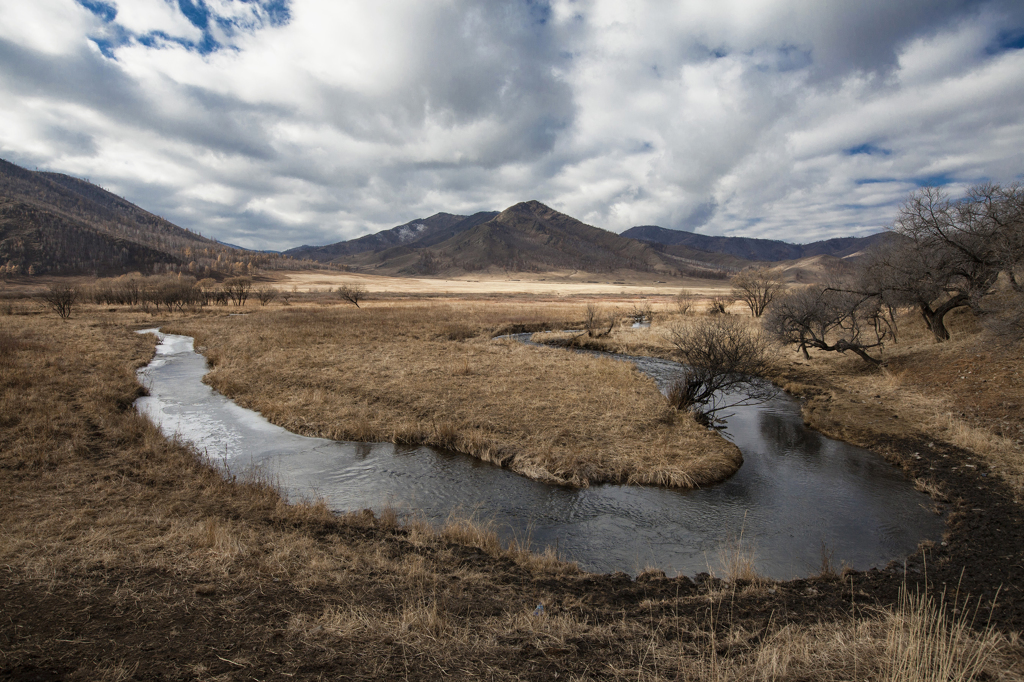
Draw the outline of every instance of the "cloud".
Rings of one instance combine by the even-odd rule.
[[[470,213],[535,198],[596,225],[619,231],[638,224],[804,241],[831,236],[869,233],[886,224],[907,192],[930,178],[959,188],[980,180],[1011,181],[1020,176],[1024,157],[1024,10],[1011,2],[910,1],[843,4],[788,0],[655,3],[602,0],[511,0],[500,2],[393,0],[377,4],[320,0],[39,0],[15,5],[16,29],[6,20],[0,28],[0,154],[19,163],[83,175],[174,221],[228,242],[267,249],[338,241],[442,211]]]

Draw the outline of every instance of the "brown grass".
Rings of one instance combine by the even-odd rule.
[[[885,348],[886,367],[879,370],[869,368],[858,359],[817,352],[809,362],[800,359],[795,351],[785,349],[777,380],[786,390],[809,397],[803,410],[806,423],[830,435],[858,444],[871,445],[890,436],[948,443],[980,457],[979,465],[1005,479],[1020,495],[1024,494],[1024,410],[1020,409],[1024,385],[1024,362],[1018,350],[991,343],[967,312],[951,316],[952,341],[936,344],[917,316],[908,314],[902,319],[900,341]]]
[[[654,577],[649,587],[614,576],[589,576],[561,562],[528,557],[519,547],[499,547],[489,529],[456,518],[438,534],[421,523],[399,524],[393,513],[335,516],[315,500],[289,506],[258,471],[248,480],[229,481],[185,446],[168,441],[131,407],[140,389],[133,372],[150,358],[153,341],[132,331],[153,324],[147,317],[87,309],[53,332],[54,320],[41,316],[16,316],[4,325],[6,361],[0,364],[0,557],[0,677],[48,679],[438,679],[566,679],[585,680],[894,679],[898,652],[938,650],[934,640],[988,679],[1019,679],[1021,648],[1016,639],[985,630],[973,631],[915,607],[861,611],[847,617],[819,613],[820,623],[787,623],[785,614],[804,599],[793,587],[787,608],[768,618],[768,609],[741,617],[752,606],[736,589],[705,592],[689,583]]]
[[[448,305],[428,302],[319,309],[292,307],[234,317],[204,317],[182,321],[166,329],[192,335],[214,365],[206,380],[217,390],[294,432],[340,440],[427,444],[470,454],[542,481],[580,486],[605,482],[661,485],[685,488],[710,484],[731,475],[742,462],[736,447],[696,424],[689,416],[671,410],[652,381],[626,363],[568,354],[559,350],[529,348],[512,341],[489,338],[496,331],[509,326],[565,325],[579,310],[563,305],[529,308],[507,303]]]

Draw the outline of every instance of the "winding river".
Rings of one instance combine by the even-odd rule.
[[[426,447],[344,442],[298,436],[233,403],[200,381],[207,370],[205,358],[193,350],[192,338],[153,331],[160,339],[154,360],[138,374],[150,393],[135,404],[169,436],[187,440],[235,474],[257,465],[273,476],[291,500],[320,495],[337,512],[387,507],[440,524],[454,513],[492,521],[502,538],[529,539],[536,548],[551,546],[589,571],[635,573],[655,567],[671,575],[720,570],[723,549],[739,547],[752,554],[759,574],[781,579],[805,576],[820,570],[823,545],[836,564],[864,570],[909,555],[922,539],[938,540],[944,527],[927,496],[915,490],[900,471],[869,451],[825,437],[804,427],[798,401],[784,394],[762,405],[735,408],[723,434],[741,449],[745,463],[731,479],[706,489],[683,491],[638,486],[600,485],[581,490],[542,484],[471,457]],[[663,385],[680,371],[679,364],[651,358],[628,358]]]

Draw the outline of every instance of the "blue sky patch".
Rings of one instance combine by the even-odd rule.
[[[116,8],[112,5],[98,0],[78,0],[79,4],[87,9],[95,15],[107,22],[113,21],[116,16],[117,12]]]
[[[115,49],[136,40],[147,47],[158,48],[161,43],[171,42],[204,55],[226,47],[214,39],[211,28],[214,24],[230,35],[235,34],[242,25],[232,18],[218,16],[212,12],[204,0],[176,0],[178,8],[191,24],[203,32],[203,38],[198,42],[168,35],[160,31],[143,34],[132,34],[117,23],[117,7],[102,0],[75,0],[82,6],[104,21],[111,32],[101,37],[90,37],[104,56],[115,60]],[[236,0],[250,6],[257,6],[272,26],[278,26],[287,23],[290,19],[289,0]]]
[[[995,42],[986,48],[986,53],[990,55],[995,55],[1004,52],[1012,50],[1024,49],[1024,31],[1018,29],[1011,31],[1002,31],[997,37]]]
[[[879,155],[888,156],[893,152],[888,149],[881,148],[869,143],[865,143],[855,147],[853,147],[843,150],[845,154],[851,156],[860,154],[873,155]]]
[[[919,187],[938,187],[953,183],[955,180],[947,174],[939,174],[935,175],[913,178],[912,181]]]
[[[202,30],[207,31],[209,24],[210,12],[203,1],[193,2],[193,0],[178,0],[178,5],[180,10],[193,25]]]
[[[247,4],[252,4],[261,6],[268,16],[272,26],[278,26],[286,24],[291,18],[289,5],[291,0],[241,0]]]

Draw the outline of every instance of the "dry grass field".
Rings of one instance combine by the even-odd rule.
[[[185,445],[168,441],[131,407],[141,390],[134,370],[149,361],[154,341],[133,331],[151,326],[196,330],[215,365],[213,380],[244,396],[243,376],[276,388],[283,415],[303,415],[327,430],[330,390],[356,390],[338,375],[301,377],[273,367],[290,349],[345,359],[345,336],[361,336],[376,352],[371,375],[392,387],[387,393],[357,395],[351,405],[387,404],[424,412],[393,433],[458,434],[455,428],[428,429],[430,406],[403,385],[443,392],[473,386],[475,370],[498,371],[503,363],[537,364],[532,401],[559,387],[542,383],[550,352],[517,359],[516,347],[487,338],[502,317],[525,326],[572,318],[581,303],[552,302],[544,316],[527,311],[524,301],[468,306],[432,303],[431,321],[415,322],[423,301],[381,308],[379,328],[362,329],[358,315],[375,311],[335,306],[272,306],[273,312],[225,318],[223,309],[161,316],[83,305],[64,323],[31,301],[14,301],[0,318],[0,602],[0,679],[69,680],[429,679],[567,680],[1015,680],[1024,676],[1024,649],[1016,635],[1020,581],[1005,571],[981,584],[971,575],[996,566],[992,527],[980,545],[966,511],[951,516],[948,552],[928,568],[930,588],[914,570],[853,573],[780,583],[731,576],[666,579],[654,571],[638,577],[584,574],[570,564],[500,545],[491,531],[458,519],[442,529],[397,524],[393,514],[336,516],[314,500],[287,505],[266,480],[230,481]],[[930,352],[950,353],[982,363],[966,340],[938,351],[910,338],[892,377],[866,372],[845,358],[816,357],[809,363],[786,360],[778,375],[808,396],[808,415],[832,429],[850,428],[850,405],[883,412],[904,408],[877,404],[881,382],[889,382],[896,402],[915,391],[936,402],[921,414],[956,403],[928,386],[943,381],[916,368]],[[953,428],[935,434],[921,464],[888,433],[866,424],[852,434],[890,442],[890,456],[907,458],[910,474],[925,476],[933,463],[947,494],[965,498],[956,509],[995,501],[978,478],[953,488],[974,471],[949,472],[941,461],[990,463],[989,455],[963,451],[971,441]],[[591,408],[629,415],[625,429],[656,424],[648,383],[596,361],[567,370],[572,394],[597,392]],[[1021,563],[1018,503],[1014,519],[989,512],[1001,525],[1006,563]],[[1009,426],[959,409],[956,424],[1014,439]],[[618,333],[632,349],[658,345],[653,331]],[[962,593],[945,577],[969,557]],[[428,381],[400,374],[406,359],[430,372]],[[607,394],[578,375],[592,372],[616,390]],[[358,413],[369,431],[385,423],[368,408]],[[427,349],[430,361],[417,360],[402,344]],[[1004,475],[994,466],[984,486],[1000,486]],[[446,407],[470,424],[460,402]],[[1011,606],[992,610],[992,597]]]
[[[360,285],[372,293],[398,294],[468,296],[508,295],[525,294],[569,298],[581,296],[620,295],[636,297],[673,294],[683,287],[704,296],[729,289],[729,281],[688,278],[674,278],[671,283],[657,280],[656,276],[633,272],[621,275],[611,274],[599,275],[572,271],[545,273],[538,275],[517,272],[514,277],[482,274],[469,278],[449,279],[381,276],[359,273],[327,271],[301,271],[293,272],[270,273],[273,285],[279,289],[306,292],[326,291],[344,285]]]
[[[271,308],[240,316],[201,316],[175,323],[164,330],[193,336],[214,368],[205,379],[215,389],[294,432],[340,440],[377,441],[433,445],[470,454],[541,481],[580,486],[606,482],[692,487],[717,482],[734,473],[743,460],[736,447],[668,406],[652,381],[624,362],[568,354],[552,349],[532,349],[514,341],[490,338],[505,329],[556,327],[574,323],[582,313],[580,306],[534,304],[496,301],[484,304],[392,303],[352,306]]]

